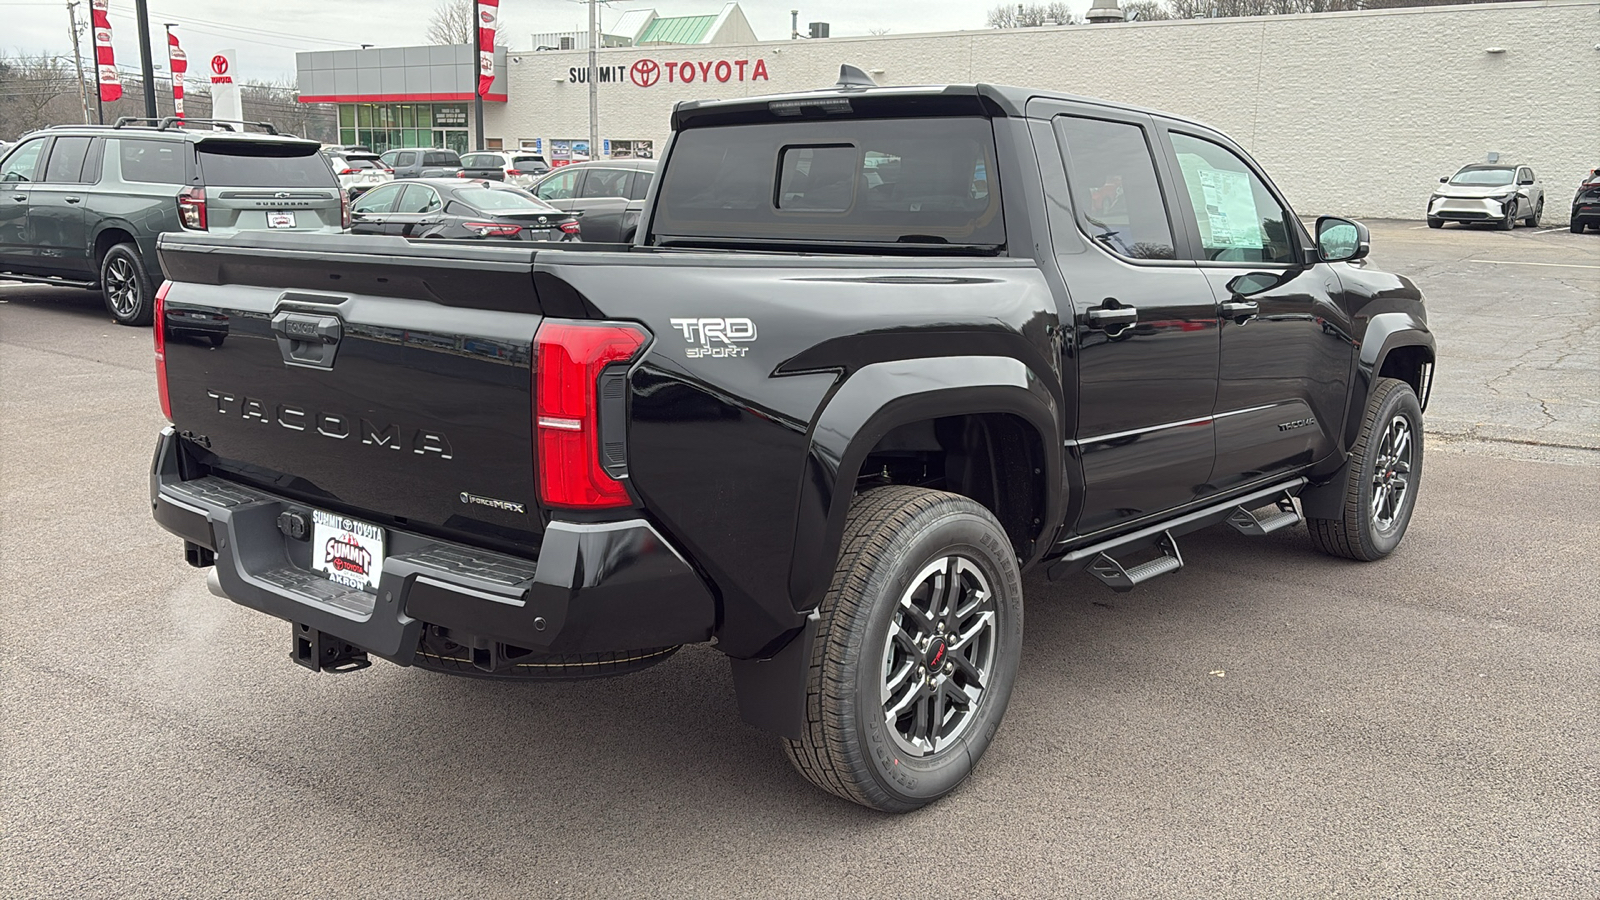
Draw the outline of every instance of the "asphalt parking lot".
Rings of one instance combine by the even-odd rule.
[[[1079,575],[1059,583],[1029,578],[1026,653],[1006,723],[973,780],[941,804],[901,818],[874,814],[817,792],[791,772],[774,740],[739,721],[725,662],[710,648],[692,647],[644,674],[595,683],[531,686],[454,679],[384,664],[344,677],[314,675],[290,663],[288,626],[213,597],[149,515],[146,467],[160,425],[147,331],[110,326],[96,294],[0,284],[0,722],[0,896],[13,897],[910,897],[1600,897],[1600,591],[1594,571],[1600,519],[1600,236],[1533,228],[1507,233],[1375,222],[1373,262],[1415,277],[1428,296],[1440,354],[1419,505],[1406,542],[1391,559],[1367,566],[1318,556],[1302,528],[1256,540],[1218,528],[1184,539],[1185,570],[1120,596]]]

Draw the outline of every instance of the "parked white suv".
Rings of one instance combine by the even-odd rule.
[[[395,174],[381,160],[377,153],[350,151],[323,152],[346,195],[352,199],[373,188],[393,180]]]
[[[1530,226],[1538,226],[1544,204],[1543,187],[1530,167],[1500,163],[1466,165],[1453,175],[1440,178],[1441,185],[1431,196],[1427,210],[1427,224],[1433,228],[1442,228],[1446,221],[1470,222],[1492,222],[1503,230],[1512,230],[1519,220]]]
[[[528,151],[478,151],[462,155],[460,177],[501,181],[524,188],[529,187],[551,169],[542,156]]]

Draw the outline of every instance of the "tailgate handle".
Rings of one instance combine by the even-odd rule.
[[[285,312],[280,312],[272,318],[271,327],[276,337],[285,363],[294,366],[331,369],[342,334],[342,324],[338,316]]]

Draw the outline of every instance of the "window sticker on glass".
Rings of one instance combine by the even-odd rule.
[[[1202,231],[1202,244],[1209,248],[1246,248],[1260,250],[1265,246],[1260,219],[1255,204],[1249,174],[1213,168],[1206,160],[1195,154],[1179,153],[1178,157],[1193,204],[1198,212],[1197,223]]]

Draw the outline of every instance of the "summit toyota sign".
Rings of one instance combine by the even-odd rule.
[[[642,88],[652,87],[663,81],[670,83],[720,83],[770,80],[766,61],[761,59],[669,60],[641,59],[629,66],[623,65],[597,67],[597,83],[629,83]],[[588,83],[588,67],[569,67],[569,83]]]

